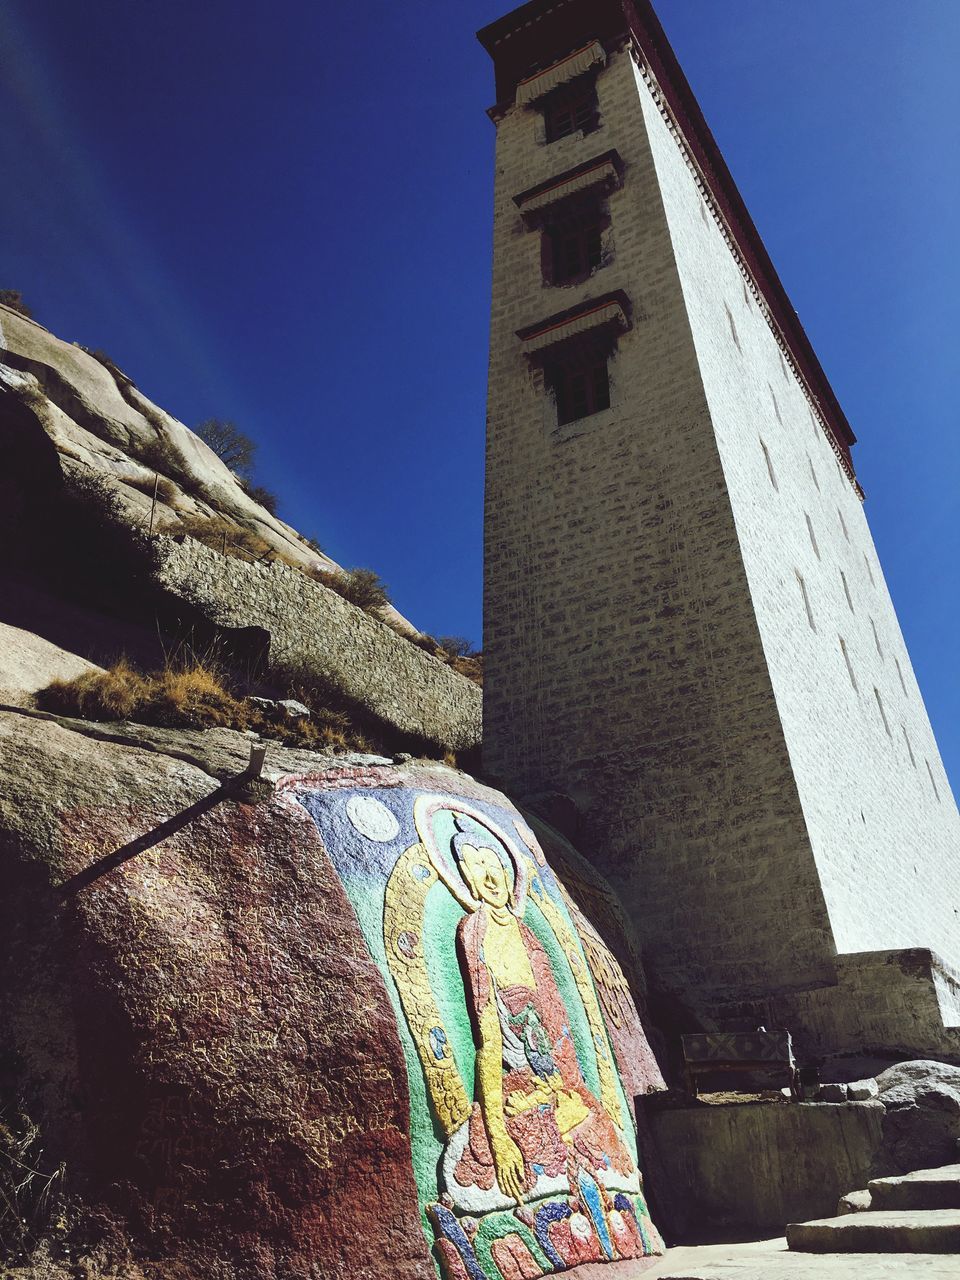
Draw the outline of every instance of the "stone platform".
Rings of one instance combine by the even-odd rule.
[[[807,1254],[788,1251],[785,1238],[756,1242],[673,1247],[650,1267],[629,1262],[604,1266],[581,1266],[564,1274],[574,1280],[957,1280],[960,1270],[957,1257],[940,1254],[881,1254],[875,1253]]]
[[[874,1171],[883,1136],[884,1107],[877,1101],[842,1103],[746,1103],[735,1105],[699,1105],[668,1110],[647,1110],[652,1139],[665,1184],[677,1190],[659,1210],[658,1221],[669,1238],[689,1241],[736,1236],[777,1236],[788,1222],[822,1218],[835,1212],[838,1199],[852,1187],[865,1187]]]

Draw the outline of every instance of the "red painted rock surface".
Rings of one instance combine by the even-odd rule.
[[[384,974],[372,958],[353,907],[314,822],[292,796],[303,780],[304,758],[291,756],[291,785],[246,802],[207,770],[226,777],[247,740],[182,738],[181,750],[206,768],[139,745],[135,725],[129,742],[105,741],[51,721],[0,711],[0,1220],[0,1256],[34,1280],[358,1280],[433,1280],[436,1271],[422,1223],[412,1165],[408,1067]],[[593,954],[577,902],[603,931],[613,926],[608,892],[570,850],[556,852],[541,833],[550,856],[564,861],[564,874],[628,1094],[658,1086],[660,1076],[618,965],[605,984],[603,944]],[[312,784],[321,790],[418,787],[508,805],[504,798],[453,770],[382,765],[359,768],[318,761]],[[528,1267],[519,1234],[501,1245],[505,1270]],[[4,1198],[18,1179],[17,1213],[4,1212]],[[39,1128],[33,1144],[19,1145],[32,1124]],[[25,1180],[11,1153],[37,1175]]]
[[[0,874],[3,878],[0,1091],[7,1119],[22,1112],[41,1127],[44,1171],[64,1165],[65,1224],[33,1205],[36,1233],[67,1258],[103,1239],[102,1256],[137,1260],[136,1274],[246,1280],[358,1277],[426,1278],[434,1274],[417,1214],[410,1159],[406,1078],[396,1027],[382,979],[364,947],[352,910],[309,817],[275,799],[252,806],[226,798],[207,773],[170,757],[93,740],[46,722],[0,714]],[[4,1244],[13,1261],[14,1234]]]

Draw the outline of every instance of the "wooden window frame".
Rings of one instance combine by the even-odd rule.
[[[549,144],[580,133],[589,134],[599,129],[599,108],[596,86],[596,73],[588,73],[554,90],[543,99],[542,108],[546,143]]]
[[[547,381],[555,397],[558,426],[565,426],[609,409],[610,403],[609,354],[598,350],[579,352],[557,360],[547,368]]]
[[[604,233],[610,225],[610,216],[604,199],[599,194],[561,201],[544,219],[542,225],[541,252],[542,280],[548,286],[566,286],[581,283],[589,278],[609,261],[604,244]]]

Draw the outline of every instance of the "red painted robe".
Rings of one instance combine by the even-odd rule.
[[[505,1118],[507,1132],[523,1154],[527,1192],[532,1190],[539,1176],[558,1177],[565,1172],[575,1193],[577,1168],[596,1172],[610,1167],[627,1176],[635,1170],[634,1163],[609,1116],[584,1082],[570,1030],[570,1023],[545,950],[531,930],[520,921],[519,928],[534,978],[534,989],[518,984],[495,990],[492,977],[482,957],[484,937],[489,925],[488,909],[484,907],[460,920],[457,941],[474,1028],[479,1029],[480,1017],[490,1000],[496,1000],[505,1048],[503,1066],[503,1099],[516,1092],[528,1094],[542,1087],[544,1080],[559,1073],[565,1089],[579,1096],[587,1113],[568,1134],[566,1143],[557,1124],[555,1106],[542,1103]],[[479,1103],[475,1103],[470,1120],[469,1141],[453,1175],[461,1185],[491,1189],[495,1180],[493,1159]]]

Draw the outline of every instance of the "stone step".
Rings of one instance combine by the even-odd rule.
[[[849,1214],[841,1217],[789,1224],[786,1229],[787,1246],[794,1251],[824,1253],[960,1253],[960,1211],[949,1209],[923,1211],[869,1211]]]
[[[907,1210],[960,1209],[960,1163],[936,1168],[916,1171],[905,1175],[872,1180],[869,1184],[872,1210]]]

